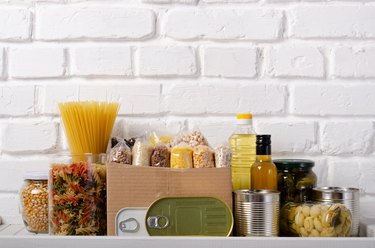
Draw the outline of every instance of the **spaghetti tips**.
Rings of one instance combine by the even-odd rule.
[[[86,102],[74,102],[60,103],[58,104],[69,146],[70,152],[73,154],[80,154],[89,153],[96,154],[105,153],[119,108],[119,103],[110,103],[102,102],[88,101]]]

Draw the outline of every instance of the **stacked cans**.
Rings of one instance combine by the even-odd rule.
[[[235,228],[235,236],[249,236],[276,237],[279,233],[279,200],[280,194],[278,191],[266,190],[236,190],[234,193],[234,206]]]
[[[351,236],[359,236],[359,189],[354,188],[334,187],[322,187],[320,188],[314,188],[312,197],[314,201],[323,202],[335,203],[339,203],[344,204],[346,208],[350,210],[352,217],[352,227]]]

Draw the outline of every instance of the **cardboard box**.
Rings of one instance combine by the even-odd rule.
[[[115,235],[115,218],[118,211],[125,207],[148,207],[156,200],[163,197],[182,196],[209,196],[218,198],[227,203],[230,208],[232,207],[232,195],[231,168],[178,169],[147,167],[141,167],[127,166],[115,164],[107,164],[107,223],[108,235]]]

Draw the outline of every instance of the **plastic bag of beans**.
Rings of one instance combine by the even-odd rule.
[[[111,148],[109,156],[109,162],[117,163],[122,164],[131,164],[132,162],[132,153],[130,148],[126,143],[124,140],[120,140],[113,148]]]
[[[151,166],[154,167],[170,167],[170,151],[166,144],[162,142],[158,142],[155,147],[151,157]]]
[[[205,145],[199,145],[193,148],[193,160],[194,168],[211,168],[215,167],[214,158],[214,153],[210,147]]]

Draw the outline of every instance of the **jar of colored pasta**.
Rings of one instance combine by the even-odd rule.
[[[49,176],[49,185],[50,189],[49,200],[49,218],[50,220],[49,233],[53,235],[106,235],[106,191],[105,184],[106,180],[105,155],[82,154],[84,155],[77,155],[63,156],[59,157],[58,162],[51,165]]]
[[[27,230],[34,233],[48,233],[48,175],[47,171],[35,171],[31,172],[27,172],[24,176],[24,183],[20,191],[21,208],[22,218]]]

